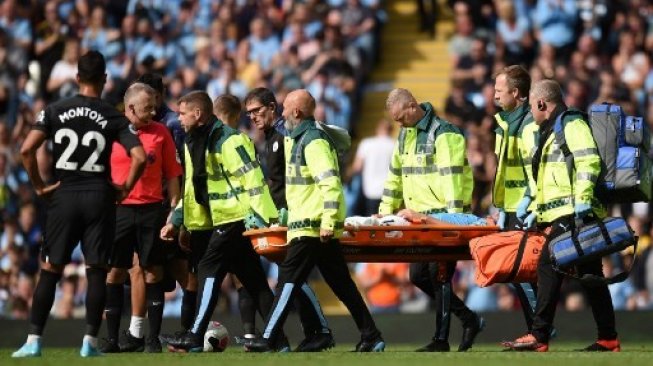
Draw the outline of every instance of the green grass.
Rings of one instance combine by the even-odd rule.
[[[315,354],[252,354],[243,352],[240,348],[230,347],[225,353],[183,354],[164,353],[160,354],[115,354],[93,359],[83,359],[78,356],[78,349],[66,348],[45,348],[43,357],[36,359],[10,359],[11,349],[0,349],[0,365],[24,365],[69,366],[87,364],[97,366],[162,366],[166,365],[197,366],[217,365],[234,366],[246,365],[267,366],[331,365],[338,366],[429,365],[480,366],[506,366],[510,365],[527,366],[545,365],[550,366],[590,366],[617,365],[622,366],[653,365],[653,344],[638,343],[625,345],[621,353],[586,353],[572,352],[584,344],[566,343],[553,343],[550,352],[543,354],[516,352],[501,352],[502,348],[497,345],[477,345],[469,353],[417,353],[411,351],[417,346],[398,345],[389,347],[386,352],[377,354],[356,354],[348,351],[354,347],[346,345],[337,347],[331,351]]]

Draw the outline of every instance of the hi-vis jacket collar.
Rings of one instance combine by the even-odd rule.
[[[293,129],[290,135],[290,137],[294,139],[301,135],[302,134],[312,126],[314,126],[315,122],[315,119],[311,117],[312,118],[306,119],[301,121],[299,125]]]
[[[421,130],[428,131],[429,128],[432,120],[435,113],[433,107],[431,103],[425,102],[426,103],[421,103],[420,106],[425,112],[425,114],[422,119],[419,120],[415,126],[417,128]]]
[[[521,105],[510,111],[501,111],[498,113],[502,120],[506,121],[509,125],[517,121],[521,121],[523,116],[529,112],[530,110],[528,103],[522,103]]]

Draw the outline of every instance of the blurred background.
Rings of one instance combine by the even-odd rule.
[[[317,118],[349,130],[359,142],[342,161],[350,216],[376,212],[398,126],[384,114],[384,102],[389,90],[397,86],[411,90],[420,102],[431,102],[439,115],[465,130],[469,160],[475,172],[474,213],[482,216],[491,214],[490,190],[495,170],[493,151],[496,107],[493,98],[493,72],[509,64],[521,64],[530,70],[532,79],[553,78],[563,85],[566,105],[586,110],[591,103],[607,101],[620,104],[628,114],[640,115],[653,124],[653,1],[639,0],[325,0],[215,0],[1,0],[0,13],[0,318],[26,319],[38,271],[39,247],[43,239],[44,215],[43,202],[36,199],[17,152],[43,105],[76,94],[76,62],[87,50],[99,50],[107,59],[108,82],[103,97],[119,107],[126,87],[143,72],[156,72],[164,76],[167,104],[175,111],[177,98],[192,90],[206,90],[212,98],[228,92],[242,99],[251,88],[262,86],[273,89],[281,105],[288,91],[306,87],[318,101]],[[409,284],[406,264],[352,264],[352,272],[374,313],[422,313],[429,310],[429,299]],[[610,286],[616,310],[644,310],[653,308],[653,258],[650,243],[652,228],[650,203],[611,207],[613,215],[625,216],[640,238],[636,262],[629,280]],[[472,261],[460,261],[454,280],[455,289],[472,309],[485,312],[518,310],[519,304],[508,285],[481,289],[474,285]],[[59,286],[52,316],[59,318],[83,318],[85,279],[82,253],[77,251]],[[587,308],[580,286],[571,281],[564,286],[560,306],[572,312]],[[338,314],[346,311],[316,274],[312,280],[327,313]],[[626,252],[604,259],[604,271],[608,274],[631,266],[634,253]],[[237,312],[236,294],[231,283],[225,281],[219,309],[223,314]],[[181,291],[167,293],[166,316],[179,316]],[[243,114],[239,127],[261,147],[262,138]],[[51,179],[48,146],[39,151],[41,175]],[[272,286],[276,278],[275,265],[266,264]]]

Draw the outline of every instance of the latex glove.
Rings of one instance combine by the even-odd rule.
[[[268,224],[258,215],[254,213],[250,212],[245,216],[244,223],[247,230],[257,229],[262,228],[268,227]]]
[[[504,210],[503,209],[499,209],[498,212],[498,218],[496,224],[500,229],[500,230],[504,230],[505,229],[506,219],[506,214]]]
[[[288,220],[288,210],[285,208],[281,208],[280,210],[279,208],[278,218],[278,222],[280,226],[285,227],[287,226]]]
[[[582,219],[591,214],[592,214],[592,209],[591,204],[587,203],[579,203],[574,206],[575,217],[577,219]]]
[[[518,205],[516,209],[516,215],[518,219],[523,220],[528,214],[528,208],[532,202],[533,198],[529,195],[525,195],[522,199]]]
[[[531,212],[531,213],[526,216],[526,217],[523,221],[523,230],[525,231],[529,229],[534,227],[536,222],[536,218],[537,218],[536,212]]]

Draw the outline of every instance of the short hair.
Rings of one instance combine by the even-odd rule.
[[[406,89],[402,88],[397,88],[390,91],[386,100],[386,109],[390,109],[394,105],[398,103],[406,104],[412,102],[416,101],[414,97],[410,91]]]
[[[194,107],[199,108],[203,115],[209,116],[213,114],[213,105],[211,99],[207,93],[203,91],[197,90],[196,91],[192,91],[179,98],[177,105],[184,103],[190,106]]]
[[[105,80],[106,64],[104,56],[99,51],[92,50],[81,56],[78,62],[78,75],[80,82],[97,85],[103,83]]]
[[[267,106],[273,103],[276,111],[277,107],[277,101],[275,96],[271,90],[263,87],[259,87],[250,91],[247,95],[244,100],[245,105],[249,104],[250,102],[257,101],[263,105]]]
[[[125,93],[123,100],[125,106],[127,106],[132,99],[136,97],[141,93],[145,93],[149,96],[155,96],[156,92],[154,88],[144,83],[140,82],[136,82],[129,86]]]
[[[563,99],[562,90],[560,84],[554,80],[546,79],[537,82],[532,85],[531,90],[531,96],[536,99],[540,99],[546,102],[551,102],[557,104],[563,104]]]
[[[233,120],[238,118],[240,114],[241,110],[241,104],[239,100],[236,96],[228,94],[224,94],[219,96],[214,100],[213,105],[213,110],[215,115],[222,114],[226,115],[229,120]]]
[[[137,78],[136,82],[147,84],[160,94],[163,94],[164,90],[163,78],[160,74],[148,72],[143,74]]]
[[[505,75],[507,84],[510,89],[517,89],[521,97],[527,98],[529,94],[531,85],[531,77],[526,69],[519,65],[511,65],[507,66],[495,73],[494,78],[496,78],[501,75]]]

